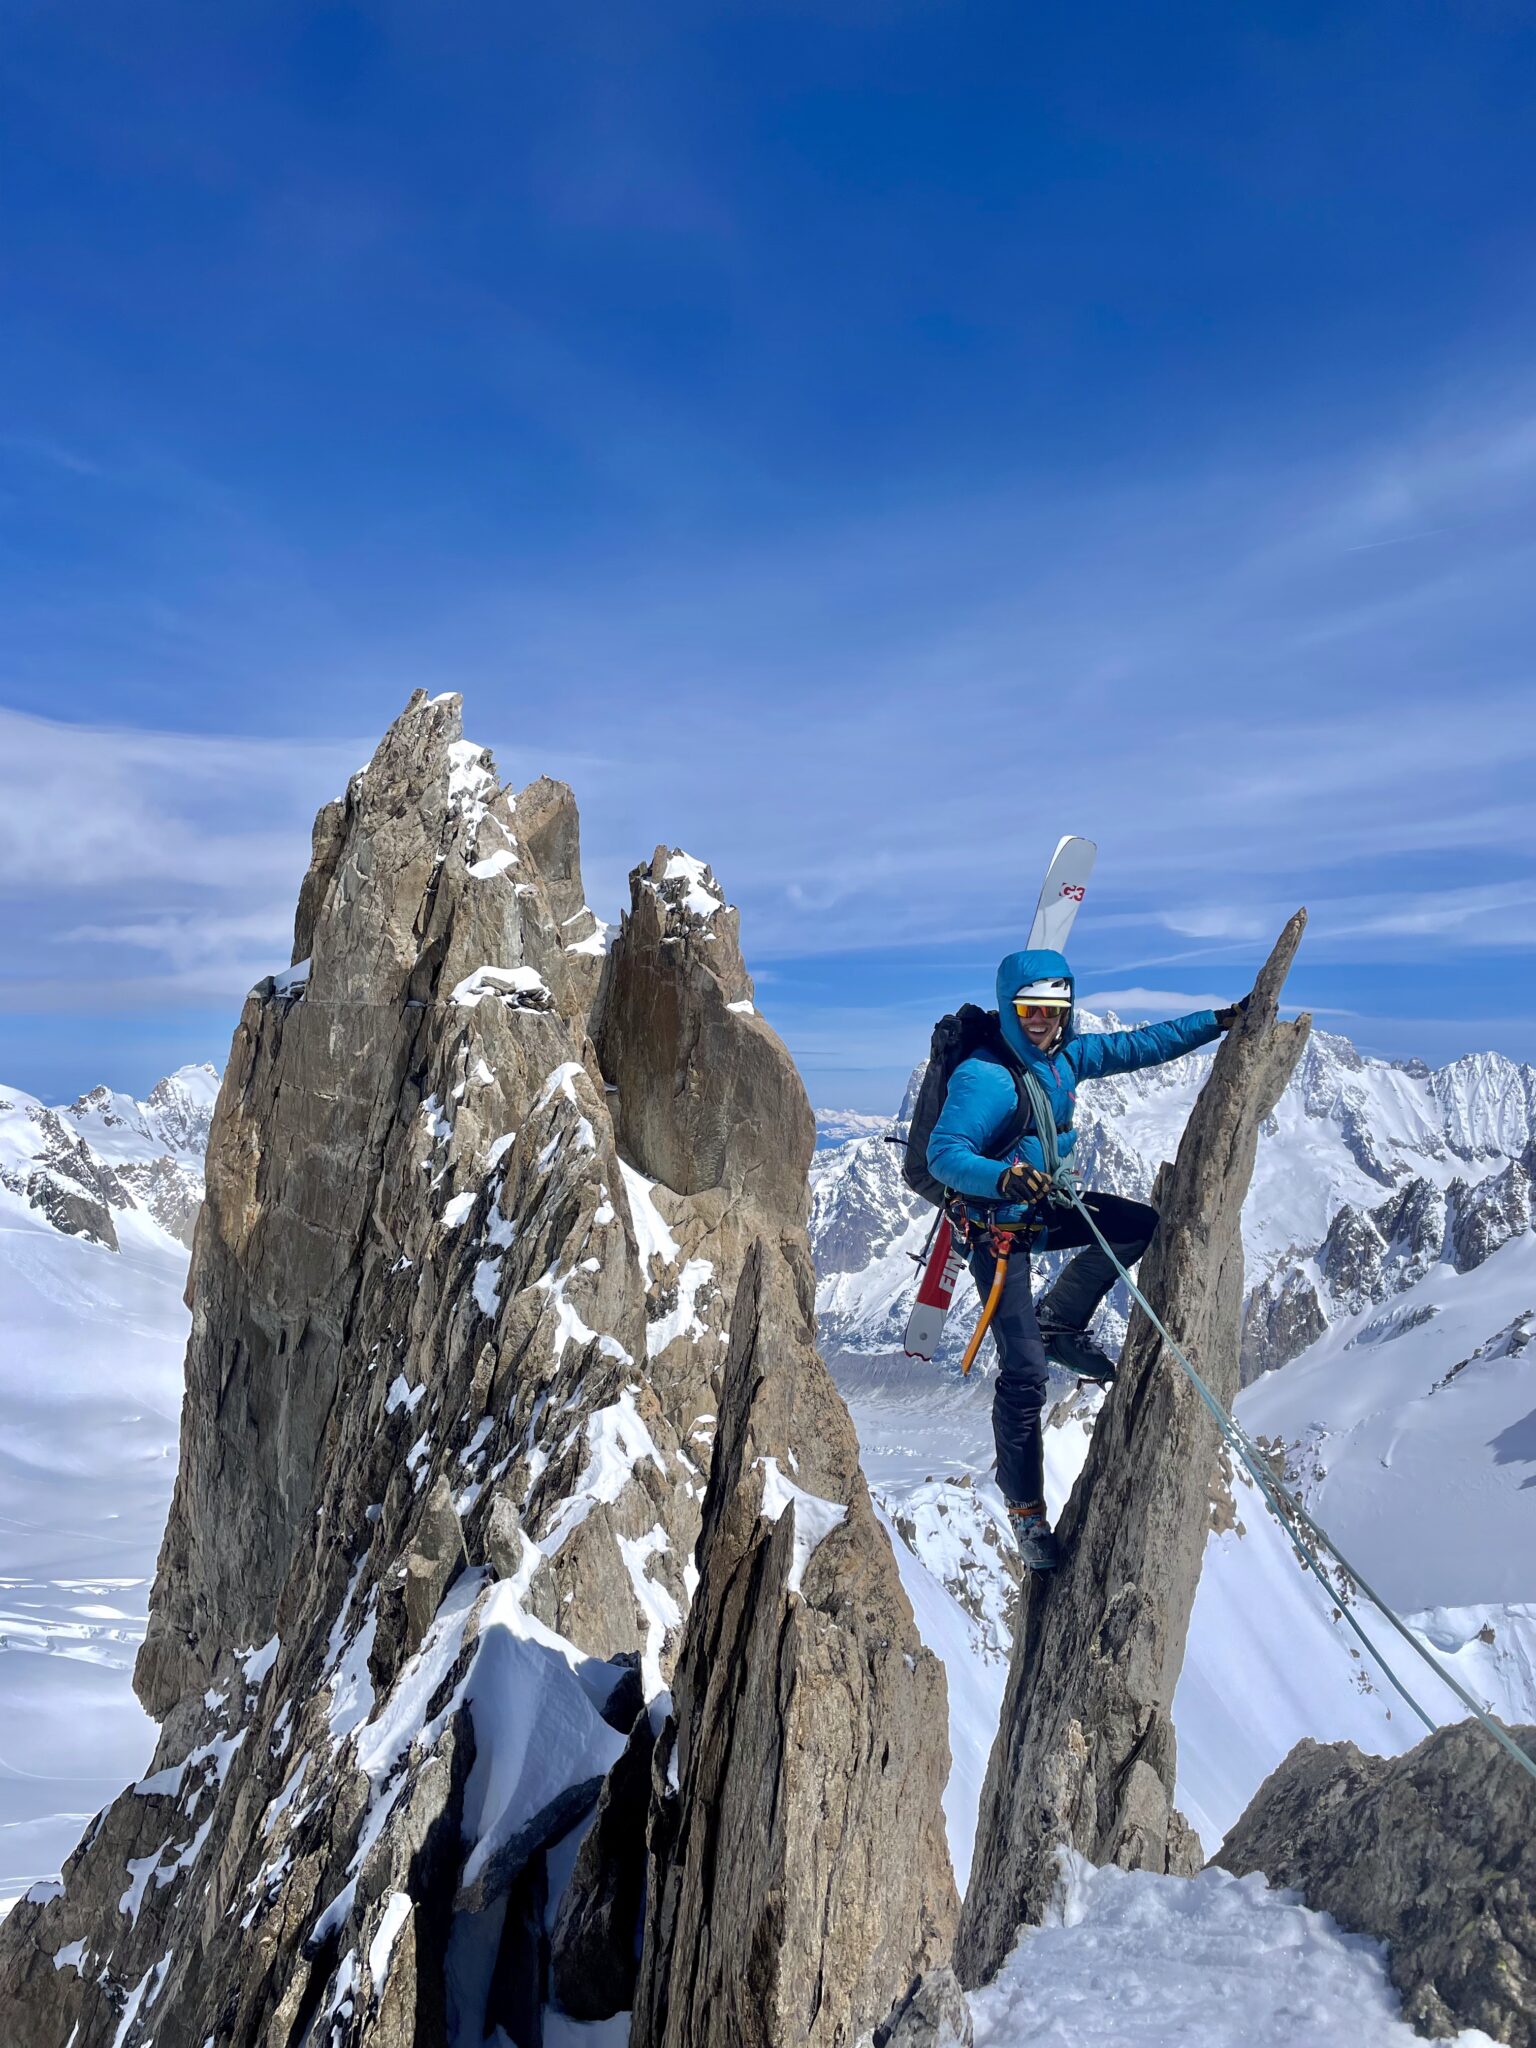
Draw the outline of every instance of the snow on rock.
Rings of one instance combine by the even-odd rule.
[[[274,1666],[281,1648],[280,1638],[275,1632],[266,1643],[250,1650],[236,1653],[243,1670],[247,1700],[253,1698]]]
[[[675,1304],[647,1325],[647,1352],[649,1357],[657,1357],[682,1336],[697,1339],[706,1333],[706,1325],[698,1314],[696,1304],[701,1293],[714,1279],[714,1265],[709,1259],[695,1258],[685,1262],[677,1278]]]
[[[606,956],[609,950],[613,925],[597,917],[589,908],[585,908],[576,916],[581,919],[591,918],[593,929],[581,939],[567,942],[564,950],[569,954],[600,959]],[[578,921],[573,917],[566,924]]]
[[[647,1561],[666,1552],[670,1546],[666,1531],[658,1525],[638,1539],[619,1538],[619,1550],[630,1578],[638,1608],[646,1619],[647,1637],[642,1656],[641,1677],[646,1701],[655,1700],[667,1689],[659,1660],[668,1637],[682,1625],[683,1610],[665,1586],[647,1574]]]
[[[485,1259],[477,1262],[471,1289],[473,1301],[482,1314],[492,1319],[498,1314],[500,1305],[499,1280],[500,1262],[495,1259]]]
[[[557,1311],[552,1343],[554,1358],[558,1361],[572,1341],[583,1346],[596,1343],[602,1355],[626,1364],[631,1362],[629,1355],[613,1336],[598,1333],[587,1325],[567,1296],[567,1292],[581,1267],[562,1272],[552,1265],[535,1283],[537,1290],[549,1296]]]
[[[707,864],[681,851],[673,851],[667,861],[660,878],[662,893],[698,918],[707,919],[725,906],[724,896]],[[675,885],[675,891],[668,891],[668,884]]]
[[[793,1511],[793,1556],[786,1586],[791,1593],[800,1593],[805,1568],[821,1543],[848,1517],[845,1503],[831,1501],[804,1490],[785,1477],[775,1456],[765,1456],[756,1461],[764,1476],[760,1514],[770,1522],[776,1522],[787,1509]]]
[[[288,1001],[301,995],[307,987],[311,970],[311,959],[305,958],[274,974],[272,978],[272,992],[274,996]]]
[[[367,1952],[368,1971],[375,1999],[381,2001],[387,1985],[390,1964],[395,1944],[414,1908],[414,1903],[408,1893],[393,1890],[386,1900],[384,1911]]]
[[[454,986],[449,999],[456,1006],[472,1009],[488,996],[497,999],[508,1009],[547,1011],[553,1007],[549,988],[540,974],[529,965],[506,968],[483,964]]]
[[[1185,1880],[1093,1866],[1067,1849],[1056,1899],[1041,1927],[1025,1930],[995,1981],[969,1998],[977,2048],[1247,2048],[1408,2048],[1419,2038],[1402,2019],[1378,1943],[1342,1933],[1329,1916],[1308,1911],[1292,1893],[1271,1891],[1258,1877],[1238,1879],[1216,1869]],[[1491,2048],[1486,2037],[1471,2031],[1460,2037],[1462,2048]]]
[[[609,1668],[579,1657],[568,1642],[527,1614],[510,1583],[494,1586],[479,1617],[474,1659],[462,1688],[474,1720],[475,1760],[465,1792],[464,1834],[473,1845],[464,1868],[463,1886],[470,1890],[499,1857],[516,1869],[520,1843],[536,1845],[561,1833],[595,1797],[601,1779],[623,1751],[624,1739],[600,1717],[615,1676]]]
[[[651,1277],[651,1260],[658,1257],[665,1268],[675,1264],[680,1256],[678,1245],[654,1201],[655,1183],[621,1159],[620,1168],[637,1244],[637,1252],[642,1276],[648,1283]]]
[[[518,856],[510,846],[498,849],[488,856],[469,865],[466,872],[475,880],[492,880],[518,864]]]
[[[560,1506],[552,1525],[538,1543],[545,1556],[553,1556],[598,1503],[617,1501],[637,1463],[644,1458],[665,1474],[663,1459],[635,1404],[633,1392],[626,1388],[615,1402],[590,1414],[584,1427],[589,1453],[577,1487]]]

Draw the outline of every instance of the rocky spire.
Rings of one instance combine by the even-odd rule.
[[[975,1856],[955,1949],[960,1980],[974,1987],[996,1973],[1023,1922],[1038,1922],[1055,1886],[1057,1847],[1068,1844],[1096,1863],[1190,1873],[1200,1865],[1199,1843],[1173,1805],[1175,1753],[1171,1708],[1206,1537],[1218,1436],[1197,1395],[1144,1316],[1133,1315],[1119,1374],[1096,1427],[1088,1460],[1062,1518],[1063,1565],[1024,1584],[1000,1727],[983,1792]],[[1138,1282],[1220,1398],[1229,1405],[1238,1388],[1243,1256],[1238,1221],[1254,1163],[1259,1125],[1278,1099],[1306,1041],[1310,1021],[1277,1022],[1277,999],[1306,920],[1299,912],[1286,927],[1255,985],[1250,1007],[1221,1045],[1171,1166],[1160,1173],[1152,1195],[1162,1221]]]
[[[396,2048],[492,2034],[538,2048],[545,1993],[579,1984],[587,2018],[624,2007],[633,1985],[648,1764],[688,1611],[717,1418],[721,1402],[731,1305],[749,1248],[803,1280],[811,1114],[786,1051],[753,1010],[731,911],[704,864],[669,850],[641,871],[615,952],[582,898],[574,799],[545,780],[514,796],[461,731],[459,698],[417,693],[341,800],[321,811],[296,919],[293,962],[246,999],[216,1109],[192,1267],[181,1459],[136,1685],[162,1727],[150,1772],[98,1816],[65,1871],[0,1925],[0,2038],[46,2048],[190,2048],[320,2040]],[[762,1754],[799,1800],[802,1768],[887,1728],[915,1790],[899,1814],[881,1785],[848,1790],[843,1858],[877,1869],[888,1824],[902,1844],[936,1841],[945,1744],[942,1679],[918,1645],[839,1410],[800,1320],[782,1370],[837,1412],[815,1415],[827,1452],[784,1436],[846,1513],[850,1534],[812,1559],[804,1601],[865,1658],[855,1689],[836,1668],[798,1671],[806,1756]],[[946,1925],[943,1877],[927,1859],[930,1917],[872,1912],[828,1940],[828,1993],[864,2009],[892,1999]],[[549,1954],[552,1890],[573,1878]],[[925,1687],[939,1696],[923,1733],[911,1709]],[[738,1334],[729,1356],[770,1362]],[[782,1301],[759,1273],[750,1298]]]
[[[940,1804],[949,1766],[945,1674],[918,1638],[887,1537],[875,1518],[860,1468],[852,1423],[814,1347],[814,1276],[802,1241],[783,1249],[760,1239],[751,1251],[736,1298],[715,1456],[698,1553],[700,1577],[676,1674],[676,1717],[656,1750],[645,1943],[632,2032],[633,2048],[733,2048],[742,2041],[839,2045],[868,2035],[916,1973],[947,1956],[956,1903]]]

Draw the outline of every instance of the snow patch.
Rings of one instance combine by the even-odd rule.
[[[259,1692],[262,1684],[276,1662],[281,1646],[280,1637],[276,1633],[264,1645],[236,1654],[243,1668],[248,1705]]]
[[[646,1642],[642,1653],[641,1672],[644,1695],[649,1703],[666,1690],[659,1660],[668,1632],[682,1626],[682,1610],[666,1587],[648,1575],[646,1568],[648,1560],[669,1550],[669,1538],[659,1524],[638,1539],[618,1538],[618,1546],[638,1605],[646,1620]]]
[[[528,1009],[546,1011],[553,1007],[551,995],[543,979],[533,968],[526,966],[507,968],[483,964],[454,986],[449,1000],[456,1006],[473,1009],[486,997],[495,997],[511,1010]]]
[[[306,957],[272,976],[274,996],[290,999],[302,994],[307,985],[311,970],[311,959]]]
[[[635,1406],[632,1390],[626,1388],[612,1405],[592,1412],[585,1423],[589,1457],[576,1490],[560,1505],[555,1522],[538,1545],[545,1556],[553,1556],[597,1504],[617,1501],[638,1462],[647,1458],[664,1475],[664,1462]]]
[[[477,1262],[472,1284],[472,1297],[477,1308],[490,1320],[498,1314],[500,1304],[499,1287],[500,1260],[487,1259]]]
[[[414,1902],[407,1893],[395,1891],[390,1893],[379,1925],[368,1948],[367,1963],[375,1999],[381,2002],[386,1988],[394,1946],[414,1908]]]
[[[977,2048],[1174,2048],[1297,2048],[1411,2048],[1418,2038],[1403,2020],[1378,1943],[1342,1932],[1329,1916],[1305,1909],[1295,1893],[1271,1891],[1258,1874],[1240,1879],[1212,1868],[1191,1879],[1094,1867],[1073,1851],[1062,1850],[1059,1890],[1042,1927],[1025,1930],[995,1981],[970,1997]],[[1474,2031],[1460,2036],[1465,2048],[1487,2040]]]
[[[491,880],[501,875],[509,868],[518,864],[518,855],[510,848],[502,848],[467,867],[467,874],[475,880]]]
[[[681,899],[683,907],[696,916],[707,919],[725,906],[723,897],[708,879],[708,871],[705,863],[682,852],[673,852],[669,858],[661,878],[663,882],[682,881],[686,887]]]
[[[681,1255],[677,1243],[654,1201],[653,1192],[657,1184],[621,1159],[620,1169],[637,1242],[637,1254],[642,1278],[649,1284],[651,1258],[659,1258],[665,1267],[675,1263]]]
[[[776,1524],[787,1508],[794,1511],[793,1555],[786,1590],[800,1594],[805,1567],[821,1543],[847,1518],[846,1504],[830,1501],[802,1489],[781,1473],[776,1457],[764,1456],[754,1462],[764,1475],[760,1516]]]
[[[713,1264],[708,1259],[690,1259],[684,1265],[677,1281],[677,1302],[669,1312],[647,1326],[647,1355],[656,1358],[672,1343],[684,1335],[695,1341],[706,1334],[706,1327],[696,1310],[697,1298],[705,1286],[713,1280]]]
[[[566,1290],[575,1275],[575,1268],[561,1275],[553,1265],[535,1284],[536,1288],[550,1297],[556,1305],[557,1321],[553,1341],[553,1355],[557,1363],[571,1340],[583,1345],[596,1343],[601,1354],[628,1365],[634,1361],[612,1335],[600,1335],[587,1326],[579,1314],[566,1298]]]

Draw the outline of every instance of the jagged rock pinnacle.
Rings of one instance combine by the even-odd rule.
[[[1132,1319],[1116,1385],[1095,1428],[1090,1454],[1059,1526],[1066,1555],[1059,1571],[1025,1579],[1002,1718],[983,1793],[974,1863],[957,1937],[955,1965],[962,1982],[977,1986],[997,1972],[1023,1922],[1039,1922],[1055,1886],[1057,1847],[1069,1844],[1094,1862],[1187,1873],[1200,1865],[1199,1843],[1174,1807],[1175,1745],[1170,1711],[1204,1547],[1218,1438],[1197,1394],[1140,1311]],[[1222,1043],[1181,1141],[1176,1162],[1160,1174],[1153,1193],[1161,1228],[1137,1275],[1140,1285],[1219,1397],[1229,1405],[1238,1388],[1243,1256],[1239,1225],[1262,1120],[1272,1109],[1301,1053],[1311,1021],[1277,1022],[1278,995],[1304,928],[1304,912],[1289,922],[1257,980],[1249,1009]]]

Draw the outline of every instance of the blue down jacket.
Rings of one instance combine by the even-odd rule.
[[[1028,1040],[1011,1005],[1018,988],[1038,979],[1072,976],[1061,953],[1037,949],[1012,953],[999,964],[996,987],[1001,1033],[1018,1062],[1034,1071],[1053,1107],[1061,1157],[1069,1157],[1075,1142],[1074,1117],[1077,1083],[1160,1064],[1199,1048],[1222,1035],[1213,1010],[1206,1010],[1133,1030],[1077,1035],[1070,1013],[1061,1039],[1050,1055],[1041,1054]],[[1046,1158],[1038,1136],[1030,1128],[1005,1157],[994,1149],[1015,1116],[1018,1096],[1015,1080],[999,1057],[984,1051],[964,1060],[951,1076],[943,1108],[930,1135],[927,1156],[931,1172],[942,1185],[966,1197],[968,1211],[979,1220],[1019,1221],[1026,1212],[1022,1205],[997,1203],[998,1180],[1008,1164],[1018,1160],[1043,1169]]]

